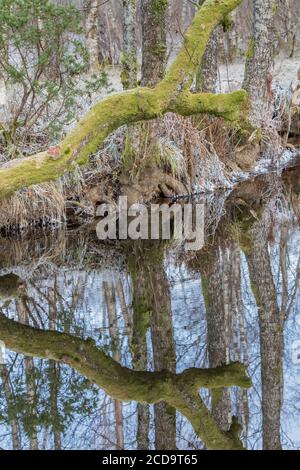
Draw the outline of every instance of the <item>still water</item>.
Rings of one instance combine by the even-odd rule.
[[[279,175],[275,173],[242,183],[232,192],[201,196],[205,211],[205,245],[199,252],[185,252],[175,241],[99,242],[92,227],[59,230],[49,233],[0,238],[0,449],[7,449],[227,449],[300,449],[300,167],[293,167]]]

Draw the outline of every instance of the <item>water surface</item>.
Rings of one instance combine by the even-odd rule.
[[[300,268],[300,166],[284,171],[282,175],[272,173],[241,184],[232,192],[201,196],[200,202],[205,206],[205,246],[198,252],[184,252],[177,243],[170,241],[151,241],[100,243],[92,229],[84,227],[0,239],[0,340],[4,341],[0,371],[0,449],[181,449],[228,448],[240,445],[252,449],[300,449],[300,301],[299,290]],[[211,382],[219,381],[219,388],[199,387],[199,395],[193,391],[191,377],[198,377],[199,369],[211,370]],[[238,372],[235,386],[228,387],[226,373],[237,362],[245,365],[252,386],[245,389],[246,379]],[[229,432],[232,421],[240,423],[240,433]]]

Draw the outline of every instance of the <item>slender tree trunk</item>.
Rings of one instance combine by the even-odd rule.
[[[154,364],[155,371],[168,370],[175,373],[176,367],[176,356],[174,340],[172,314],[169,283],[167,279],[162,260],[161,263],[158,263],[151,267],[152,271],[151,278],[151,287],[153,294],[153,304],[151,318],[151,332]],[[161,402],[154,405],[155,419],[155,446],[156,450],[176,450],[176,410],[163,402]]]
[[[214,93],[217,91],[218,73],[218,57],[219,41],[221,30],[220,26],[217,26],[208,41],[202,63],[197,72],[196,81],[196,90],[201,91]],[[198,4],[201,6],[205,0],[199,0]]]
[[[166,17],[168,6],[168,0],[142,0],[141,5],[142,27],[142,56],[141,85],[149,87],[153,87],[161,80],[164,75],[166,63],[167,46],[166,39]],[[159,160],[159,136],[158,121],[153,121],[145,123],[140,123],[136,126],[129,128],[128,132],[125,152],[126,154],[125,158],[126,172],[130,174],[132,182],[139,184],[143,177],[141,174],[144,169],[155,166]],[[130,194],[125,194],[130,197]]]
[[[137,12],[136,7],[136,0],[123,0],[123,46],[122,67],[122,71],[121,78],[124,89],[129,89],[134,88],[137,84],[137,46],[136,23],[137,19],[136,16]]]
[[[8,102],[7,97],[7,90],[5,80],[1,79],[1,76],[0,79],[0,131],[7,121],[7,106]]]
[[[202,284],[205,300],[207,319],[207,336],[209,367],[215,367],[229,362],[229,320],[228,315],[229,307],[228,282],[224,260],[224,254],[217,241],[200,258],[199,268],[202,275]],[[212,414],[221,428],[226,431],[230,428],[231,412],[231,407],[229,391],[225,388],[212,392]]]
[[[61,450],[62,446],[61,437],[60,422],[60,418],[58,406],[58,400],[60,385],[60,364],[53,360],[49,360],[48,369],[48,373],[50,385],[50,403],[51,417],[53,433],[54,449],[57,450]],[[54,282],[53,291],[51,295],[49,306],[49,328],[54,331],[58,330],[57,329],[57,318],[56,303],[57,281],[55,276]]]
[[[167,46],[166,41],[166,34],[167,30],[166,25],[166,16],[168,5],[168,0],[141,0],[142,24],[142,52],[143,56],[142,61],[142,86],[154,86],[161,80],[164,75],[166,63]]]
[[[98,33],[98,51],[99,63],[103,65],[105,65],[109,60],[110,56],[109,49],[109,45],[107,44],[106,29],[107,28],[106,15],[105,8],[107,7],[107,3],[101,5],[101,7],[99,6],[97,23]]]
[[[34,422],[36,415],[36,385],[34,376],[35,370],[34,362],[32,357],[26,356],[24,358],[25,375],[26,377],[27,397],[27,401],[28,407],[27,414],[26,418],[29,432],[30,446],[30,450],[38,450],[38,438],[36,426]],[[16,300],[16,303],[19,321],[25,325],[29,323],[28,313],[22,299]]]
[[[62,448],[61,438],[60,423],[60,418],[58,408],[58,400],[60,376],[60,365],[53,360],[49,360],[48,370],[48,374],[50,382],[50,407],[53,432],[54,450],[61,450]]]
[[[113,284],[108,282],[104,282],[103,286],[107,310],[109,323],[109,327],[110,335],[112,343],[113,357],[117,362],[120,362],[119,339],[117,319],[115,290]],[[116,450],[123,450],[124,448],[123,418],[123,407],[122,402],[118,400],[114,400],[115,422],[116,446]]]
[[[275,9],[277,0],[254,0],[254,12],[252,37],[248,48],[243,88],[249,93],[251,104],[251,112],[250,117],[253,125],[260,127],[267,116],[273,96],[272,93],[272,76],[274,57],[274,41],[275,37],[273,27]]]
[[[88,0],[88,4],[87,6],[88,12],[86,18],[86,42],[90,57],[90,62],[89,66],[92,73],[97,71],[99,67],[98,39],[98,20],[99,0]]]
[[[150,327],[149,309],[147,299],[147,287],[144,276],[144,271],[140,266],[140,253],[133,252],[128,258],[128,265],[133,288],[132,296],[133,320],[132,324],[133,328],[131,346],[133,370],[147,370],[148,365],[147,342],[147,331]],[[150,445],[149,435],[150,425],[150,412],[148,404],[137,403],[137,450],[148,450]]]
[[[139,366],[145,366],[147,356],[146,331],[151,325],[151,332],[154,366],[155,371],[168,370],[175,373],[176,365],[176,357],[173,330],[171,304],[169,286],[163,264],[163,246],[144,244],[138,245],[136,254],[128,259],[133,285],[133,292],[134,324],[138,325],[133,337],[136,358],[139,358]],[[176,450],[176,410],[165,403],[161,402],[154,405],[155,423],[155,450]]]
[[[280,433],[283,381],[283,350],[284,346],[283,333],[283,328],[280,317],[280,311],[277,301],[277,295],[272,272],[268,244],[262,227],[255,225],[250,232],[250,239],[249,251],[247,256],[249,271],[253,293],[255,297],[258,309],[260,333],[261,363],[262,399],[263,431],[263,450],[281,450],[281,445]]]

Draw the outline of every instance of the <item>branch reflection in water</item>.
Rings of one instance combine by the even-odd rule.
[[[287,169],[281,176],[273,174],[240,184],[233,192],[201,196],[205,209],[205,246],[197,252],[186,252],[176,241],[98,241],[94,225],[71,230],[0,239],[0,340],[5,348],[5,360],[0,363],[0,447],[6,449],[192,449],[263,449],[298,448],[300,444],[298,403],[299,367],[295,352],[300,336],[299,316],[300,242],[299,221],[300,167]]]

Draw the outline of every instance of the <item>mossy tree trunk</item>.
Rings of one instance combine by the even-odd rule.
[[[120,350],[120,346],[118,326],[118,320],[116,308],[116,296],[114,284],[112,282],[104,281],[103,284],[104,297],[108,319],[109,329],[109,333],[111,341],[111,346],[112,356],[115,361],[120,362],[121,358]],[[123,403],[119,400],[114,400],[115,427],[116,445],[116,450],[124,450],[124,443],[123,420]]]
[[[140,123],[134,126],[129,126],[127,133],[125,149],[123,157],[124,163],[124,173],[123,180],[128,180],[130,184],[123,185],[124,195],[127,195],[130,201],[139,202],[146,201],[148,197],[139,193],[139,182],[146,181],[148,174],[146,174],[159,164],[159,157],[160,151],[158,139],[159,129],[159,124],[157,120]],[[164,75],[166,63],[167,44],[166,39],[166,15],[168,7],[168,0],[142,0],[141,5],[142,29],[142,59],[141,80],[142,86],[153,87],[158,84]],[[152,199],[152,192],[149,186],[149,199]],[[133,193],[136,195],[134,200]]]
[[[10,196],[16,191],[28,186],[56,179],[68,171],[73,171],[77,164],[85,164],[90,156],[114,130],[125,124],[154,119],[168,112],[173,112],[183,115],[191,115],[199,113],[206,113],[222,117],[227,120],[242,125],[247,117],[248,98],[247,93],[241,90],[230,94],[220,95],[205,93],[191,94],[190,89],[196,72],[202,61],[206,45],[213,30],[232,10],[240,4],[242,0],[206,0],[194,19],[186,34],[184,44],[177,57],[168,70],[164,78],[153,88],[139,88],[112,95],[95,105],[79,123],[71,133],[57,146],[28,158],[13,161],[0,167],[0,199]]]

